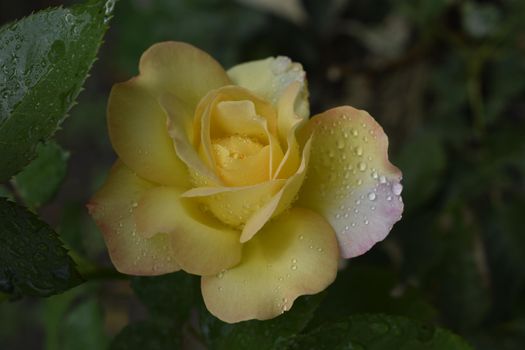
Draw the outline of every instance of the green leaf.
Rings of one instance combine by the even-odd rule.
[[[50,138],[57,129],[76,99],[95,59],[115,1],[94,1],[68,8],[55,8],[42,11],[0,28],[0,156],[2,163],[0,170],[0,182],[7,180],[20,170],[35,157],[37,144]]]
[[[320,325],[329,321],[336,321],[353,314],[364,313],[385,313],[409,317],[427,321],[434,320],[436,312],[422,296],[420,291],[412,287],[400,283],[401,279],[394,271],[384,268],[368,265],[349,264],[345,269],[338,272],[338,276],[335,282],[327,288],[327,295],[317,310],[309,327]]]
[[[51,199],[58,189],[66,174],[67,168],[67,160],[69,156],[69,152],[63,150],[59,145],[54,142],[50,142],[46,144],[39,144],[37,147],[37,158],[34,160],[18,174],[13,179],[14,185],[27,206],[34,209],[45,203]]]
[[[325,295],[325,293],[321,293],[313,296],[304,296],[296,300],[291,310],[276,318],[265,321],[258,321],[256,320],[241,322],[237,324],[227,324],[220,321],[211,315],[206,311],[201,314],[201,329],[203,334],[208,341],[211,348],[228,350],[243,349],[257,350],[268,349],[286,349],[290,341],[294,336],[305,328]]]
[[[181,271],[174,273],[160,276],[148,277],[134,277],[130,283],[135,293],[142,302],[150,311],[155,316],[165,316],[173,320],[183,321],[187,319],[191,309],[195,304],[197,292],[199,292],[199,281],[196,277]]]
[[[366,314],[352,316],[340,322],[323,325],[310,333],[297,338],[291,349],[337,350],[341,349],[356,350],[441,350],[467,350],[472,349],[464,340],[450,332],[428,324],[402,317],[377,314]]]
[[[125,327],[113,340],[110,347],[111,350],[162,350],[171,349],[175,350],[181,348],[180,334],[178,334],[177,329],[172,324],[159,320],[150,320],[131,324]]]
[[[57,235],[50,227],[35,215],[19,205],[0,198],[0,291],[16,297],[23,295],[36,296],[47,296],[65,291],[81,283],[82,279],[75,269],[74,264],[68,255]]]

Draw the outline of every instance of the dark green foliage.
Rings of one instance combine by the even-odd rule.
[[[110,350],[159,350],[172,349],[174,350],[181,349],[181,344],[179,330],[170,323],[165,321],[155,320],[151,321],[146,321],[130,324],[119,333],[111,343]]]
[[[24,295],[33,296],[47,296],[62,292],[75,286],[82,282],[80,275],[76,271],[73,263],[55,232],[45,223],[41,221],[33,214],[13,202],[0,198],[0,291],[9,294],[14,298]]]
[[[467,343],[457,336],[449,332],[431,325],[401,317],[389,316],[377,314],[355,315],[337,323],[324,325],[313,331],[297,338],[294,344],[291,348],[301,350],[383,350],[468,350],[472,349]]]
[[[182,272],[173,273],[161,276],[147,277],[134,277],[130,283],[135,293],[145,306],[147,306],[153,316],[163,316],[174,321],[178,321],[181,323],[187,319],[191,310],[194,306],[199,292],[199,278]]]
[[[69,9],[59,8],[46,10],[0,28],[0,102],[0,155],[2,162],[0,169],[0,181],[5,181],[20,170],[35,157],[38,143],[48,140],[55,132],[73,104],[96,57],[103,35],[107,28],[106,23],[111,13],[104,1],[92,1],[84,5],[78,5]]]
[[[63,150],[59,145],[53,142],[37,145],[37,157],[17,175],[13,179],[14,185],[18,193],[28,207],[33,208],[37,208],[44,203],[51,199],[58,189],[62,182],[66,174],[67,168],[67,160],[69,156],[68,152]]]
[[[296,300],[291,310],[281,316],[271,320],[265,321],[257,321],[257,320],[241,322],[233,325],[225,324],[211,315],[205,310],[201,311],[200,322],[201,331],[211,349],[232,350],[250,349],[257,350],[286,349],[289,345],[294,336],[300,332],[306,327],[323,298],[326,294],[322,293],[314,296],[305,296]]]
[[[184,40],[209,52],[227,68],[239,62],[284,54],[303,64],[307,72],[312,115],[345,103],[371,112],[388,135],[390,160],[403,171],[405,212],[386,240],[363,256],[352,259],[322,295],[298,298],[291,310],[272,320],[226,324],[209,314],[202,302],[198,277],[181,272],[155,277],[132,277],[131,284],[115,282],[74,295],[80,288],[42,302],[26,298],[17,304],[4,302],[23,294],[40,295],[43,282],[49,294],[62,291],[80,281],[72,269],[70,281],[54,277],[53,266],[38,263],[33,271],[34,255],[12,262],[13,251],[3,240],[16,232],[14,244],[32,252],[51,231],[49,246],[57,249],[60,260],[71,270],[72,266],[55,234],[34,215],[0,198],[0,205],[10,213],[0,217],[0,345],[7,348],[37,348],[44,335],[49,350],[76,345],[86,348],[104,348],[109,343],[106,333],[118,334],[110,346],[114,349],[169,349],[201,347],[212,349],[338,349],[471,350],[458,336],[479,350],[522,350],[525,343],[525,133],[525,1],[516,0],[489,1],[411,0],[390,1],[300,0],[308,16],[303,24],[289,22],[282,16],[259,10],[235,0],[120,1],[106,47],[79,103],[57,137],[70,155],[66,182],[51,205],[44,205],[54,195],[65,168],[63,154],[47,144],[74,101],[96,55],[106,25],[105,2],[94,1],[68,9],[47,10],[0,28],[0,181],[6,181],[28,164],[22,173],[0,186],[0,196],[26,203],[53,224],[60,222],[58,233],[93,278],[113,277],[100,235],[83,205],[101,183],[115,157],[108,142],[104,110],[111,85],[136,75],[139,57],[150,45],[163,40]],[[13,7],[22,6],[28,15],[35,6],[28,1],[1,2],[0,19],[20,17]],[[51,161],[29,160],[48,147]],[[103,303],[106,299],[123,301],[124,311],[115,303]],[[18,335],[29,333],[33,338]]]

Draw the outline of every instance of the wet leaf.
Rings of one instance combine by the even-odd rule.
[[[47,296],[60,293],[81,283],[82,279],[76,270],[73,262],[55,232],[48,225],[26,209],[10,201],[0,198],[0,292],[8,293],[14,298],[24,295],[33,296]]]
[[[35,157],[37,144],[52,137],[76,99],[94,61],[114,5],[114,0],[95,0],[68,8],[55,8],[42,11],[0,28],[0,155],[2,162],[0,169],[0,181],[5,181],[18,172]]]

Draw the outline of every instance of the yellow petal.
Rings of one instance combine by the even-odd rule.
[[[318,293],[324,289],[335,279],[339,257],[336,239],[333,230],[327,222],[317,214],[309,210],[294,208],[267,224],[256,237],[244,245],[242,260],[240,264],[215,276],[202,277],[201,288],[205,303],[209,311],[223,321],[232,323],[252,319],[264,320],[272,318],[290,309],[295,299],[301,295]]]
[[[178,158],[166,126],[167,116],[158,103],[144,86],[139,78],[135,78],[123,83],[114,85],[111,91],[108,104],[108,128],[111,141],[116,152],[124,163],[144,178],[157,183],[187,187],[189,183],[189,178],[186,166]]]
[[[348,258],[362,254],[371,248],[375,243],[384,239],[394,224],[400,219],[403,208],[401,197],[401,172],[388,161],[388,140],[382,128],[368,113],[347,106],[332,109],[312,118],[305,133],[312,135],[312,152],[306,180],[302,186],[297,205],[309,208],[321,214],[332,226],[337,234],[342,256]]]
[[[193,146],[193,141],[189,138],[193,136],[193,115],[175,95],[169,94],[163,94],[160,99],[160,104],[167,114],[169,118],[168,131],[173,140],[176,152],[178,156],[187,166],[191,177],[197,183],[212,185],[217,185],[221,182],[207,164],[204,163]]]
[[[269,101],[276,107],[282,95],[291,83],[297,81],[300,85],[300,91],[295,103],[295,112],[301,118],[306,119],[309,115],[308,93],[307,89],[305,73],[302,68],[301,64],[293,62],[287,57],[281,56],[276,57],[272,57],[262,60],[252,61],[237,65],[228,70],[227,73],[234,83],[251,91]]]
[[[181,269],[176,261],[169,236],[165,234],[161,234],[149,239],[145,238],[142,233],[138,231],[133,218],[133,213],[142,194],[154,187],[152,183],[139,177],[121,162],[117,161],[113,167],[104,185],[93,197],[88,205],[89,211],[102,232],[112,261],[116,269],[123,273],[135,275],[158,275],[173,272]]]
[[[211,275],[237,264],[241,257],[241,245],[239,241],[239,232],[226,226],[200,210],[196,201],[190,198],[181,197],[181,190],[171,187],[155,187],[146,192],[141,198],[135,211],[135,218],[139,229],[147,237],[155,237],[160,234],[168,233],[171,239],[171,248],[177,261],[183,270],[193,274],[202,275]]]
[[[231,186],[247,186],[266,181],[271,179],[283,156],[280,145],[274,136],[277,130],[276,112],[273,106],[242,88],[234,86],[227,86],[210,92],[202,101],[196,109],[194,128],[194,145],[198,150],[203,162],[213,169],[224,184]]]
[[[140,60],[139,68],[141,76],[150,88],[159,95],[167,92],[174,95],[192,111],[199,102],[209,91],[231,83],[225,71],[218,62],[205,52],[189,44],[169,41],[155,44],[145,51]]]
[[[251,186],[241,187],[203,187],[191,189],[183,194],[183,196],[197,199],[202,203],[220,220],[225,223],[234,227],[240,227],[245,224],[250,217],[260,209],[265,206],[272,197],[283,187],[285,180],[273,180]]]
[[[306,172],[308,165],[310,154],[310,140],[304,145],[302,160],[300,165],[297,171],[294,175],[287,179],[281,190],[263,207],[253,215],[249,219],[244,227],[240,238],[243,243],[251,239],[266,223],[269,219],[278,215],[290,207],[297,195],[305,178]]]

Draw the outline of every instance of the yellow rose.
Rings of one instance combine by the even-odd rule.
[[[289,309],[299,295],[319,293],[335,279],[339,257],[349,258],[362,254],[384,238],[402,214],[400,171],[387,160],[388,140],[382,129],[368,113],[347,106],[331,109],[310,119],[306,81],[302,66],[283,56],[241,64],[226,71],[208,54],[188,44],[175,42],[164,42],[152,46],[141,57],[138,76],[114,86],[110,95],[108,109],[108,128],[112,144],[119,158],[104,185],[93,197],[88,207],[103,233],[113,263],[120,272],[135,275],[157,275],[182,270],[200,276],[203,297],[209,311],[226,322],[272,318]]]

